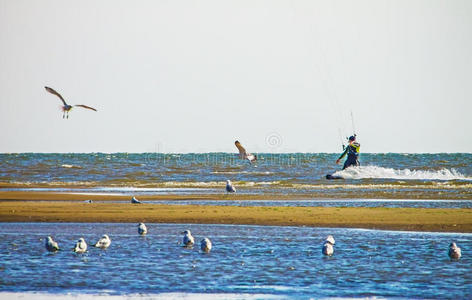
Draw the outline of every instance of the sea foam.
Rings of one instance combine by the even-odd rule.
[[[467,177],[454,169],[443,169],[435,171],[431,170],[419,170],[401,169],[385,168],[377,166],[361,166],[359,167],[351,167],[344,170],[335,172],[333,175],[340,176],[346,179],[370,179],[368,178],[377,179],[390,179],[413,180],[472,180],[472,177]]]

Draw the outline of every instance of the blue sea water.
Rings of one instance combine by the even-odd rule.
[[[69,223],[0,223],[0,298],[4,297],[65,296],[113,295],[126,298],[132,295],[152,295],[158,297],[268,298],[273,297],[292,298],[363,297],[459,299],[472,299],[472,234],[404,232],[335,228],[277,227],[269,226],[174,224],[147,224],[150,232],[145,238],[137,235],[137,224]],[[472,192],[472,154],[361,154],[361,167],[340,171],[334,162],[339,154],[258,154],[258,163],[251,164],[227,153],[186,154],[127,153],[57,154],[27,153],[23,154],[0,154],[0,191],[44,191],[99,195],[103,194],[146,195],[151,203],[256,206],[326,206],[471,208]],[[226,179],[232,180],[240,194],[267,196],[274,195],[274,200],[238,200],[229,195],[221,200],[152,200],[153,195],[210,195],[223,194]],[[181,248],[181,230],[190,229],[198,241],[207,235],[215,246],[210,254],[203,254],[197,249]],[[321,255],[321,245],[328,234],[333,234],[336,240],[334,257],[326,258]],[[458,261],[450,261],[446,251],[451,240],[457,242],[463,251],[463,258]],[[112,238],[112,245],[107,251],[90,247],[105,232]],[[74,254],[71,250],[78,237],[84,237],[89,244],[88,252],[82,255]],[[47,235],[52,235],[63,250],[56,253],[47,253],[43,243]],[[344,180],[334,181],[323,178],[328,173],[343,176]]]
[[[281,154],[259,153],[257,163],[251,164],[229,153],[177,154],[143,153],[139,154],[125,153],[95,153],[83,154],[77,153],[59,154],[21,153],[19,154],[0,154],[0,189],[5,188],[41,189],[68,188],[97,189],[101,192],[112,193],[125,193],[136,189],[153,194],[216,194],[224,192],[224,184],[227,179],[233,181],[239,193],[248,194],[300,195],[306,198],[424,199],[472,199],[472,154],[457,153],[453,154],[361,154],[361,167],[351,168],[341,171],[339,166],[334,163],[339,154],[293,153]],[[345,180],[325,180],[325,174],[334,174],[342,176]]]
[[[132,294],[169,295],[216,295],[220,298],[231,295],[255,295],[259,298],[281,296],[285,298],[366,297],[452,299],[470,299],[472,295],[472,235],[457,233],[432,233],[365,230],[357,229],[230,225],[162,224],[147,224],[149,232],[145,237],[137,235],[137,224],[81,223],[3,223],[0,227],[0,296],[6,292],[21,293],[26,292],[81,295],[97,294],[126,296]],[[204,237],[209,237],[213,243],[213,249],[208,255],[199,251],[198,246],[188,249],[181,246],[181,230],[190,229],[198,242]],[[332,234],[336,240],[334,256],[325,258],[321,253],[322,243],[328,234]],[[463,257],[457,261],[451,261],[447,255],[448,244],[454,240],[462,249]],[[73,254],[72,248],[76,240],[83,236],[90,246],[86,254]],[[52,235],[62,250],[56,253],[50,253],[45,250],[44,241],[47,235]],[[105,232],[112,240],[111,246],[106,250],[90,247]]]

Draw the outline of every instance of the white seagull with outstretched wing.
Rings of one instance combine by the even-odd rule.
[[[67,104],[63,97],[57,92],[53,89],[49,87],[45,87],[46,91],[47,91],[52,94],[55,95],[60,98],[60,99],[63,103],[62,109],[63,111],[63,118],[68,118],[69,111],[74,107],[80,107],[88,109],[95,111],[98,111],[94,108],[86,105],[81,104],[75,105],[71,105]]]
[[[257,160],[257,156],[247,152],[245,148],[243,147],[239,141],[235,141],[235,145],[237,148],[239,152],[239,158],[242,159],[246,159],[251,163]]]

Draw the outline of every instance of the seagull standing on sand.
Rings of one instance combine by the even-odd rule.
[[[54,252],[59,250],[59,248],[58,243],[53,240],[51,236],[48,236],[45,245],[47,250],[51,252]]]
[[[452,242],[449,247],[449,249],[448,254],[451,259],[460,259],[461,255],[461,248],[458,247],[455,242]]]
[[[257,161],[257,156],[247,152],[245,148],[241,145],[239,141],[235,141],[235,145],[237,148],[239,152],[239,158],[242,159],[246,159],[251,163]]]
[[[147,228],[145,224],[143,223],[139,223],[138,228],[138,233],[141,235],[146,235],[147,233]]]
[[[226,190],[228,193],[232,193],[236,192],[236,190],[235,188],[232,184],[230,180],[227,180],[226,183]]]
[[[210,240],[211,239],[205,238],[202,241],[201,239],[200,247],[202,251],[208,253],[210,252],[212,247],[212,244]]]
[[[191,234],[190,230],[186,230],[181,233],[184,234],[183,241],[184,246],[189,247],[193,246],[194,242],[194,238]]]
[[[142,202],[141,202],[137,199],[134,197],[132,197],[131,202],[131,203],[136,204],[142,204]]]
[[[334,251],[334,247],[335,241],[332,235],[329,235],[326,239],[324,244],[322,248],[322,253],[325,255],[329,256],[333,255]]]
[[[97,242],[95,245],[95,247],[105,249],[109,247],[111,243],[111,240],[108,235],[104,234]]]
[[[60,99],[63,103],[62,109],[63,111],[63,118],[68,118],[69,111],[75,106],[76,107],[80,107],[88,109],[95,111],[98,111],[94,108],[86,105],[78,104],[80,105],[71,105],[67,104],[63,97],[57,92],[53,89],[49,87],[45,87],[46,91],[47,91],[52,94],[55,95],[60,98]]]
[[[87,245],[84,239],[85,238],[80,238],[77,242],[75,248],[74,247],[74,252],[78,253],[82,253],[86,252],[87,248]]]

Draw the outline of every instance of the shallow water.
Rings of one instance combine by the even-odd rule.
[[[228,206],[272,206],[295,207],[379,207],[402,208],[472,208],[472,201],[468,200],[412,200],[406,199],[402,200],[380,199],[354,199],[332,200],[329,199],[325,200],[177,200],[173,201],[165,200],[156,200],[142,201],[145,203],[161,204],[184,205],[205,205]]]
[[[129,193],[134,192],[144,194],[181,194],[224,193],[225,182],[228,178],[234,182],[239,193],[248,194],[277,194],[290,195],[295,194],[310,195],[310,198],[359,198],[472,199],[472,154],[361,154],[361,167],[339,171],[341,166],[333,164],[340,154],[306,153],[293,153],[281,154],[259,153],[257,163],[251,165],[246,161],[239,160],[235,154],[227,153],[177,154],[147,153],[135,154],[123,153],[57,154],[22,153],[18,154],[0,154],[0,185],[29,188],[41,187],[46,188],[81,187],[92,192],[102,191],[108,193]],[[346,180],[325,180],[325,174],[334,174],[342,176]]]
[[[230,225],[162,224],[147,224],[149,232],[145,238],[137,235],[137,224],[59,223],[2,223],[0,227],[0,291],[4,292],[95,293],[122,295],[141,293],[148,294],[175,293],[184,294],[250,294],[277,295],[301,298],[316,297],[366,297],[371,296],[413,298],[472,298],[472,261],[470,253],[472,248],[472,234],[404,232],[349,229]],[[90,244],[98,239],[105,232],[113,239],[110,248],[106,250],[92,248],[84,255],[73,254],[71,250],[76,240],[82,236]],[[211,239],[214,247],[211,253],[203,254],[197,248],[187,249],[180,246],[181,237],[180,231],[190,229],[198,242],[205,235]],[[328,234],[334,235],[336,241],[334,257],[324,258],[321,253],[322,242]],[[453,240],[462,248],[463,258],[458,261],[450,261],[447,255],[448,244]],[[46,252],[43,239],[50,233],[64,250],[53,254]]]
[[[139,200],[143,203],[148,204],[183,205],[200,205],[223,206],[260,207],[274,206],[291,207],[378,207],[401,208],[472,208],[472,200],[466,200],[423,199],[300,199],[288,200],[284,199],[272,200],[267,199],[261,200],[243,200],[231,199],[233,195],[226,195],[227,200],[206,200],[202,199],[178,200],[151,200],[153,199]],[[49,191],[71,193],[71,189],[63,188],[33,188],[29,189],[21,188],[6,188],[2,191]],[[73,194],[102,196],[115,195],[115,193],[103,193],[92,191],[85,189],[76,189]],[[131,200],[106,200],[94,199],[93,203],[129,203]],[[167,195],[171,195],[175,193],[166,189],[160,193]],[[62,202],[67,200],[47,200],[47,202]],[[188,194],[193,194],[192,191],[179,193],[183,195]],[[143,195],[138,192],[128,194],[138,196]],[[33,202],[42,202],[45,200],[27,200]],[[15,200],[2,200],[5,201],[17,201]],[[128,195],[121,192],[120,195]],[[135,191],[140,189],[131,189]],[[84,200],[88,202],[93,200]]]

